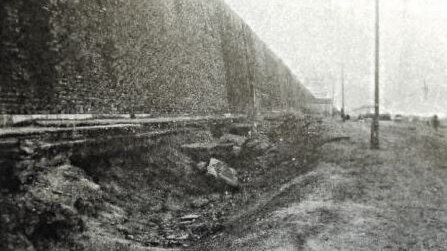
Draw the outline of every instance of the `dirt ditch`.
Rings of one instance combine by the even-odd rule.
[[[287,115],[257,121],[249,126],[239,124],[229,128],[209,127],[205,130],[198,129],[175,135],[162,137],[150,142],[131,147],[121,146],[117,152],[102,149],[77,151],[72,149],[66,154],[58,155],[50,160],[37,155],[28,156],[30,168],[21,169],[25,174],[18,172],[11,174],[29,177],[20,184],[20,189],[14,193],[4,186],[0,198],[1,213],[1,250],[150,250],[155,247],[164,248],[183,248],[193,245],[202,239],[210,237],[231,226],[237,217],[242,217],[244,211],[248,211],[268,194],[299,174],[308,171],[318,156],[318,149],[322,141],[323,129],[317,118]],[[210,168],[213,158],[224,164],[226,170],[234,170],[235,176],[230,184],[225,173],[213,176]],[[194,153],[194,148],[185,149],[185,145],[199,146],[200,154]]]

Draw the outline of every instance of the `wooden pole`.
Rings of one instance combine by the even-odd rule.
[[[345,113],[345,87],[344,70],[344,65],[342,65],[341,68],[341,80],[342,98],[342,106],[341,111],[342,121],[344,122],[346,118]]]
[[[379,105],[380,101],[379,88],[380,66],[380,27],[379,25],[380,21],[379,8],[380,8],[379,4],[379,0],[376,0],[375,9],[375,104],[374,109],[375,114],[373,120],[371,128],[371,149],[380,149],[379,134],[379,123],[380,109]]]
[[[332,101],[331,116],[334,117],[335,113],[334,115],[335,105],[335,83],[336,83],[335,79],[333,79],[332,84]]]

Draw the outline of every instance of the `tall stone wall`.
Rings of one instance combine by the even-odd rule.
[[[238,16],[219,0],[3,0],[0,4],[0,114],[91,113],[193,113],[199,114],[237,112],[251,112],[254,105],[260,110],[273,110],[302,106],[312,98],[290,71],[265,45]]]

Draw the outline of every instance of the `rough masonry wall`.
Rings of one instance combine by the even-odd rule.
[[[197,113],[251,112],[254,105],[261,110],[274,110],[302,106],[311,96],[299,83],[287,68],[256,36],[244,22],[219,0],[3,0],[0,4],[0,110],[1,114],[80,113]],[[302,97],[288,95],[302,93]]]

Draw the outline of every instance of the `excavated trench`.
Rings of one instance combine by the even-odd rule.
[[[306,169],[315,157],[316,150],[309,148],[309,144],[293,153],[284,153],[281,135],[265,133],[284,121],[269,121],[255,129],[243,123],[211,123],[198,125],[151,129],[126,128],[119,130],[107,130],[100,133],[34,136],[20,139],[9,148],[14,153],[2,158],[2,177],[0,202],[1,212],[1,250],[151,250],[155,247],[166,248],[187,247],[225,228],[227,222],[242,209],[254,204],[265,193]],[[209,174],[212,163],[218,163],[224,167],[216,167],[217,173],[235,169],[236,177]],[[309,137],[301,141],[309,143]],[[312,139],[316,147],[318,140]],[[300,156],[293,155],[301,151]]]

